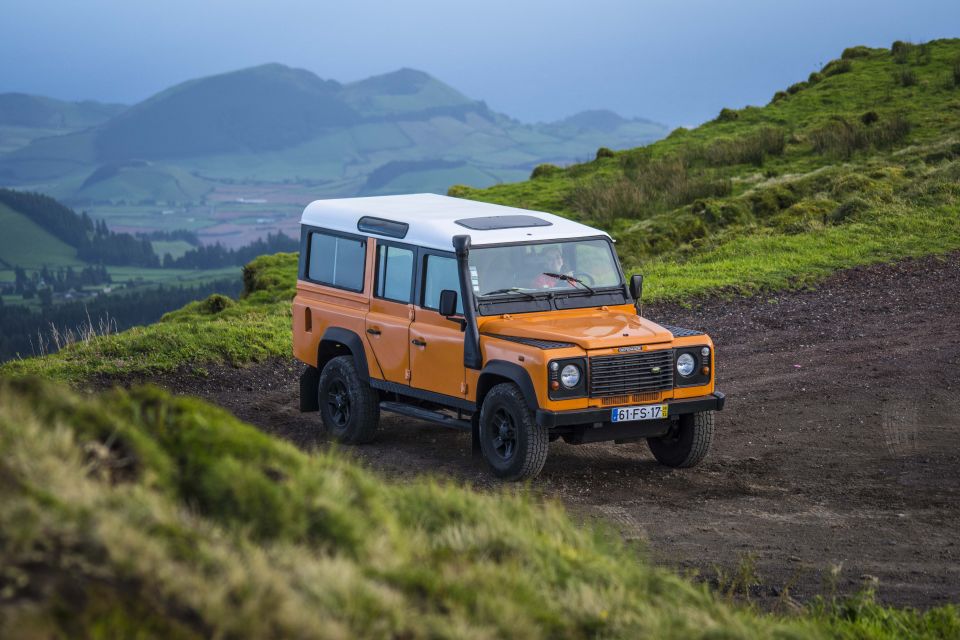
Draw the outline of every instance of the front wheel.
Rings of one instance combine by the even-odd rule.
[[[480,413],[479,435],[481,451],[492,471],[499,478],[510,481],[516,481],[534,477],[539,474],[546,460],[549,437],[546,429],[537,425],[533,413],[529,408],[520,389],[514,383],[501,383],[492,388],[484,398]]]
[[[688,468],[696,465],[706,457],[712,441],[714,432],[714,416],[712,410],[690,414],[681,415],[677,426],[664,436],[647,439],[649,448],[658,462],[667,466],[678,468]]]
[[[318,388],[318,397],[321,416],[325,427],[340,442],[351,444],[361,444],[373,441],[379,420],[379,402],[376,392],[359,377],[352,356],[339,356],[328,361],[321,372]]]

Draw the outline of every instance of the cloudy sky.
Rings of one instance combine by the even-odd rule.
[[[775,91],[803,78],[851,45],[888,46],[895,39],[917,42],[944,37],[960,37],[960,3],[956,0],[789,1],[783,0],[697,1],[594,0],[579,2],[532,0],[406,0],[402,1],[248,0],[3,0],[3,36],[0,40],[0,91],[19,91],[69,99],[91,99],[132,103],[181,80],[268,62],[278,62],[311,70],[322,77],[350,81],[406,66],[424,70],[500,111],[527,121],[556,119],[587,108],[610,108],[624,115],[648,117],[674,126],[695,124],[714,116],[722,108],[766,103]]]

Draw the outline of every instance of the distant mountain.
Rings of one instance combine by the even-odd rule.
[[[38,138],[65,134],[101,124],[122,112],[127,107],[117,104],[108,104],[92,101],[72,102],[21,93],[0,93],[0,153],[7,152],[23,147]]]
[[[0,126],[13,126],[58,129],[77,129],[101,124],[126,109],[125,105],[101,103],[94,101],[68,102],[45,97],[20,93],[0,93]]]
[[[307,71],[271,64],[178,84],[140,103],[103,125],[97,133],[94,142],[98,161],[114,162],[136,158],[153,159],[223,153],[259,152],[287,147],[316,136],[324,130],[352,125],[360,120],[360,115],[340,98],[340,83],[321,79]]]
[[[445,108],[458,107],[476,108],[478,103],[468,98],[458,91],[421,71],[405,68],[400,70],[344,85],[341,92],[342,99],[359,113],[366,117],[390,117],[407,116],[418,113],[423,114]]]
[[[319,197],[423,191],[444,192],[454,183],[484,186],[527,178],[533,166],[545,162],[564,164],[592,157],[600,145],[617,149],[645,144],[666,135],[666,126],[643,120],[628,120],[608,111],[584,112],[553,124],[525,124],[497,112],[422,71],[407,68],[345,84],[279,64],[268,64],[180,83],[126,109],[110,105],[88,106],[85,126],[80,127],[80,106],[62,119],[75,125],[51,132],[0,152],[0,184],[44,192],[129,231],[177,228],[195,229],[203,239],[242,244],[277,228],[279,219],[289,221],[302,204]],[[25,122],[57,121],[40,107],[9,109]]]

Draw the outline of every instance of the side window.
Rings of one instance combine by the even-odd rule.
[[[311,231],[309,249],[309,262],[307,268],[307,278],[313,281],[353,291],[362,291],[365,253],[365,241],[351,238],[347,238]]]
[[[407,303],[411,302],[411,292],[413,279],[414,253],[409,249],[382,244],[377,245],[377,274],[375,296],[398,302]]]
[[[423,308],[438,309],[441,290],[448,289],[456,291],[458,295],[457,304],[457,312],[462,313],[463,308],[456,262],[454,258],[436,255],[427,255],[425,268],[426,270],[423,295]]]

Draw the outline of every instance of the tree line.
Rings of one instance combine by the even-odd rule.
[[[258,239],[246,246],[236,249],[229,249],[219,244],[201,246],[195,233],[187,230],[157,231],[135,235],[111,231],[104,220],[94,221],[86,211],[79,214],[50,197],[37,193],[0,189],[0,202],[26,216],[45,230],[77,250],[77,258],[92,264],[112,266],[134,266],[150,268],[176,268],[209,269],[241,265],[262,254],[297,250],[298,241],[281,233],[270,234],[264,239]],[[177,259],[166,253],[162,259],[154,251],[151,240],[184,240],[195,246]]]
[[[91,323],[96,327],[101,321],[108,322],[113,330],[121,331],[136,325],[148,324],[156,321],[165,313],[179,308],[192,301],[217,293],[235,297],[241,292],[240,278],[220,280],[197,286],[159,287],[121,294],[102,295],[89,300],[63,303],[37,311],[21,305],[0,305],[0,362],[18,357],[27,357],[55,350],[54,331],[62,335],[69,331],[81,335]]]
[[[164,255],[163,268],[176,268],[209,269],[231,266],[241,266],[261,255],[294,251],[298,249],[298,241],[279,232],[275,234],[268,233],[266,238],[257,239],[248,245],[235,249],[229,249],[218,243],[211,245],[202,245],[188,251],[178,258],[173,258],[169,253]]]

